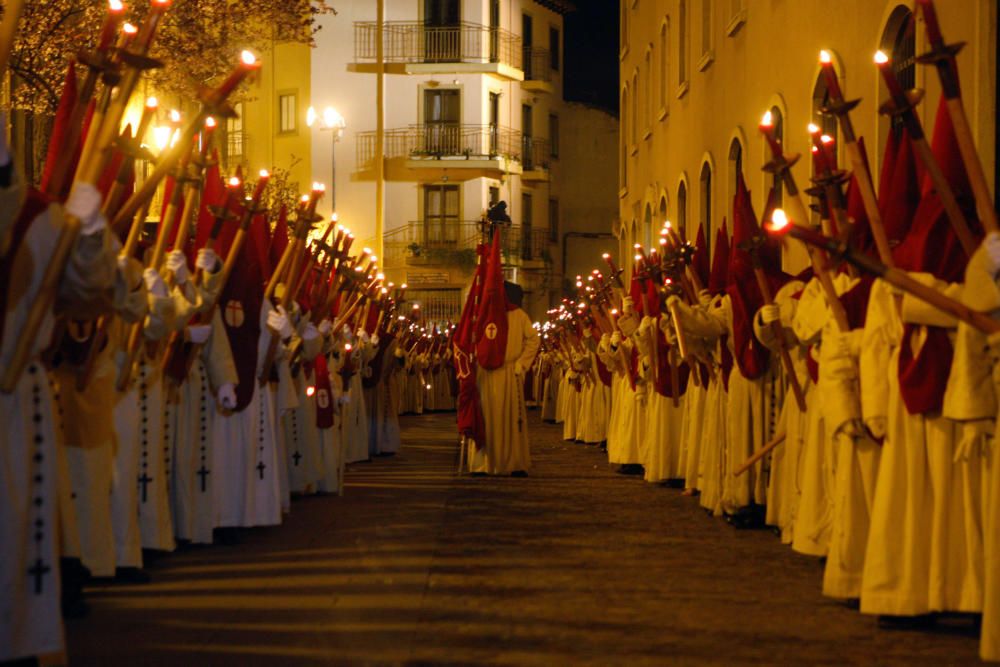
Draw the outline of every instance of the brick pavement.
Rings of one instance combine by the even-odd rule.
[[[822,569],[818,561],[796,555],[767,531],[734,531],[678,492],[614,474],[596,449],[561,441],[559,428],[539,423],[534,411],[531,424],[535,466],[529,479],[453,477],[456,458],[452,414],[403,418],[404,448],[398,456],[350,467],[345,497],[298,498],[283,526],[250,530],[241,545],[189,549],[161,558],[150,567],[154,582],[143,586],[109,586],[92,589],[90,617],[67,625],[71,665],[107,665],[504,664],[975,664],[976,642],[958,622],[934,633],[880,631],[873,620],[819,595]]]

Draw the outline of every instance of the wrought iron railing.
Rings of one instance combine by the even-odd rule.
[[[521,132],[509,128],[492,125],[461,125],[450,123],[429,123],[385,130],[383,148],[385,158],[431,159],[458,158],[474,159],[502,157],[512,160],[520,160],[522,145]],[[373,130],[357,133],[357,163],[362,170],[368,168],[375,156],[376,134]]]
[[[549,140],[535,137],[525,136],[522,139],[522,163],[524,171],[535,170],[543,170],[548,169],[551,158],[550,144]]]
[[[524,74],[525,81],[542,81],[547,82],[551,81],[551,55],[549,50],[535,47],[525,46],[523,50]]]
[[[505,30],[468,22],[462,22],[453,26],[431,26],[419,21],[388,21],[383,23],[383,58],[386,63],[427,63],[450,62],[477,63],[501,63],[516,69],[522,69],[522,44],[521,37]],[[354,23],[355,62],[377,60],[376,37],[378,22],[367,21]]]
[[[476,261],[475,248],[484,238],[480,221],[424,221],[411,222],[388,231],[383,237],[383,262],[388,269],[411,264],[473,267]],[[550,242],[546,229],[513,225],[503,227],[501,235],[502,243],[501,247],[505,264],[514,264],[524,261],[552,261],[547,248]]]

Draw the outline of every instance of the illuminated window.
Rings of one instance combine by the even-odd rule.
[[[297,97],[295,93],[284,93],[279,95],[279,133],[291,133],[297,130],[296,116],[297,102]]]

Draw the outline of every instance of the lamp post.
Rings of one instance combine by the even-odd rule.
[[[307,111],[307,124],[311,129],[320,119],[319,130],[324,131],[330,131],[333,138],[331,148],[331,172],[330,187],[331,216],[336,213],[336,165],[335,154],[336,146],[343,134],[346,124],[344,117],[335,109],[329,106],[323,109],[321,118],[314,108],[310,106]]]

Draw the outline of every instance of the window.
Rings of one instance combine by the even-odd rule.
[[[560,32],[558,29],[550,27],[549,32],[550,68],[555,71],[559,71],[560,67]]]
[[[632,94],[633,100],[632,102],[629,132],[631,147],[634,149],[637,143],[638,123],[638,109],[641,99],[638,84],[638,77],[637,71],[633,73],[632,84]]]
[[[548,203],[549,223],[549,240],[553,243],[557,243],[559,238],[559,208],[558,199],[550,198]]]
[[[461,154],[461,140],[459,123],[461,102],[460,90],[453,88],[449,89],[425,89],[423,114],[424,132],[422,151],[428,155],[452,155]]]
[[[489,186],[489,206],[492,207],[500,201],[500,191],[499,187],[495,186]]]
[[[682,89],[680,95],[684,92],[684,84],[688,82],[687,61],[687,23],[686,0],[680,0],[678,12],[678,82]]]
[[[559,154],[559,120],[558,116],[554,114],[549,114],[549,131],[550,153],[550,157],[554,158],[558,158]]]
[[[440,289],[415,289],[411,288],[406,292],[407,308],[416,303],[420,305],[420,313],[425,322],[436,323],[455,322],[460,318],[463,302],[461,289],[450,288]]]
[[[909,90],[915,87],[916,83],[915,52],[915,38],[912,11],[906,6],[900,5],[893,10],[888,21],[880,43],[881,49],[890,55],[893,70],[904,90]],[[891,129],[898,137],[902,130],[902,116],[895,115],[890,117]],[[879,85],[884,88],[884,82]]]
[[[245,154],[245,137],[243,129],[243,121],[245,110],[245,106],[243,102],[237,102],[232,105],[236,116],[227,118],[226,123],[226,151],[227,163],[231,161],[241,161]]]
[[[712,168],[709,162],[705,161],[702,166],[700,176],[701,198],[700,214],[699,223],[706,233],[706,238],[711,237],[713,229],[711,224],[712,216]]]
[[[779,144],[783,144],[783,116],[782,112],[777,106],[773,106],[770,110],[772,115],[773,131],[774,136]],[[783,206],[783,182],[780,172],[775,171],[770,177],[770,186],[773,190],[775,199],[775,206],[779,208]],[[771,161],[770,149],[766,147],[767,153],[766,161]]]
[[[661,111],[665,111],[668,105],[667,98],[669,75],[669,43],[668,39],[669,23],[669,18],[661,25],[659,40],[659,72],[660,76],[659,89],[659,103]]]
[[[459,224],[459,185],[428,185],[423,187],[424,193],[424,245],[428,247],[448,247],[453,246],[458,242]]]
[[[821,110],[829,105],[829,96],[825,79],[820,73],[814,85],[812,104],[812,122],[820,128],[822,134],[828,135],[834,139],[834,146],[839,148],[839,142],[837,142],[837,135],[838,129],[836,116],[823,114]],[[813,207],[812,218],[812,223],[818,225],[820,221],[820,206],[818,197],[813,197],[813,203],[817,205]],[[810,173],[815,177],[815,162],[810,157]]]
[[[537,162],[535,152],[535,147],[533,133],[533,110],[532,105],[522,104],[522,140],[523,144],[522,157],[522,163],[525,170],[532,170]]]
[[[730,144],[728,154],[728,165],[729,169],[728,178],[728,188],[727,199],[725,204],[728,208],[736,193],[738,178],[742,176],[743,164],[743,147],[740,139],[734,137]]]
[[[652,63],[652,45],[650,45],[646,52],[644,74],[643,73],[645,91],[643,112],[644,114],[645,125],[647,129],[652,125],[653,110],[653,98],[652,75],[653,64]]]
[[[297,129],[296,117],[297,97],[295,93],[284,93],[279,95],[279,133],[294,133]]]
[[[534,257],[532,245],[533,234],[532,231],[532,208],[533,204],[532,195],[527,193],[522,193],[522,233],[521,256],[522,260],[530,260]]]
[[[677,204],[677,221],[678,228],[686,237],[687,217],[687,187],[685,182],[682,180],[678,187]]]

